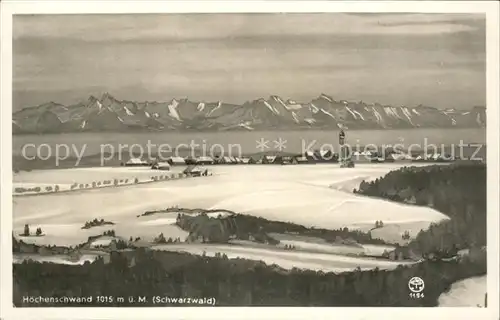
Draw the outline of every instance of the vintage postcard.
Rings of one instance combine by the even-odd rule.
[[[498,33],[498,3],[494,2],[215,2],[55,2],[2,2],[2,102],[1,106],[2,172],[2,319],[160,319],[165,317],[178,319],[330,319],[409,318],[498,319],[499,176]]]

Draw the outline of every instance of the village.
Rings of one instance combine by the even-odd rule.
[[[484,162],[483,152],[479,156],[475,154],[476,147],[471,147],[457,151],[447,147],[445,152],[431,152],[424,150],[405,152],[392,148],[387,147],[381,151],[361,147],[356,150],[342,149],[342,154],[335,153],[330,150],[319,150],[309,151],[302,154],[294,154],[282,152],[264,152],[240,156],[228,156],[222,155],[210,156],[206,155],[192,156],[151,156],[146,159],[138,155],[131,155],[127,161],[114,163],[101,167],[79,168],[83,175],[77,175],[76,169],[72,169],[72,175],[68,175],[66,170],[63,178],[69,182],[51,185],[34,183],[16,183],[13,187],[13,196],[55,193],[111,187],[116,187],[170,180],[209,176],[213,174],[209,168],[216,166],[240,165],[245,166],[254,165],[337,165],[342,168],[352,168],[357,165],[382,164],[401,164],[406,165],[428,163],[475,162]],[[89,180],[90,172],[99,173],[94,179]],[[48,175],[51,170],[44,170]]]
[[[170,156],[163,160],[155,159],[149,161],[139,158],[132,157],[126,162],[120,164],[123,166],[148,166],[153,169],[162,170],[169,170],[173,166],[189,166],[186,173],[197,174],[202,174],[193,166],[216,165],[242,165],[263,164],[286,165],[331,163],[341,163],[340,155],[329,150],[315,150],[300,154],[292,154],[281,152],[274,152],[262,153],[246,156],[200,156],[196,157],[190,156],[185,157],[175,156]],[[408,153],[388,148],[383,152],[371,151],[354,151],[346,157],[354,163],[382,163],[405,162],[451,162],[456,160],[456,157],[449,153],[442,153],[436,152],[430,153],[423,151],[416,151]]]

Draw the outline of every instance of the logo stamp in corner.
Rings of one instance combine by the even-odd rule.
[[[419,277],[412,277],[408,282],[408,287],[410,291],[409,296],[414,299],[419,299],[424,298],[424,293],[425,283],[423,279]]]

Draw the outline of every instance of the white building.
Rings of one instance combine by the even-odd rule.
[[[184,158],[180,157],[169,157],[167,160],[167,162],[171,165],[185,165],[186,163]]]
[[[203,168],[196,165],[190,165],[182,172],[185,174],[189,176],[195,176],[193,177],[200,176],[207,170]]]
[[[167,162],[158,162],[154,164],[153,163],[152,169],[161,170],[165,170],[167,171],[171,169],[171,165]]]
[[[221,160],[223,161],[220,161],[224,164],[233,164],[235,163],[233,159],[230,158],[232,157],[227,156],[223,156]]]
[[[132,158],[128,160],[125,165],[128,166],[145,166],[150,165],[147,162],[142,160],[138,158]]]
[[[201,156],[196,159],[196,163],[201,165],[206,164],[214,164],[214,159],[212,157],[206,156]]]

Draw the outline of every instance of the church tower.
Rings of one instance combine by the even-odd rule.
[[[339,137],[339,148],[340,146],[339,159],[340,166],[341,168],[348,167],[354,167],[354,164],[351,158],[349,147],[346,143],[346,134],[343,127],[340,128]]]

